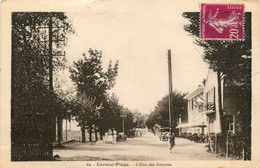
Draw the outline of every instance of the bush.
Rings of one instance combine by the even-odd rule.
[[[231,133],[225,133],[211,134],[209,137],[209,151],[212,152],[220,154],[222,156],[226,156],[238,159],[250,160],[251,158],[251,136],[247,133],[239,132],[235,134]]]
[[[179,137],[182,138],[188,139],[195,142],[199,143],[203,143],[208,142],[208,136],[203,134],[196,134],[186,133],[182,133],[184,134],[180,134]]]

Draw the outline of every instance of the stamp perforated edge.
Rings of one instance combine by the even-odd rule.
[[[202,40],[201,35],[201,4],[213,4],[220,5],[220,4],[224,5],[227,4],[225,5],[231,4],[229,5],[234,5],[234,3],[201,3],[197,4],[199,5],[199,32],[200,32],[198,40],[203,41],[226,41],[230,42],[235,41],[245,41],[245,29],[244,31],[245,25],[245,15],[246,7],[244,3],[238,2],[235,4],[244,5],[243,16],[243,39],[234,39],[218,38],[203,38]]]

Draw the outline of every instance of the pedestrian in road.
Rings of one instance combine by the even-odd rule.
[[[152,131],[155,137],[155,130],[153,128]]]
[[[113,134],[111,129],[109,129],[108,132],[108,143],[111,144],[113,143],[113,138],[112,134]]]
[[[168,138],[170,149],[170,153],[172,153],[172,150],[175,144],[175,134],[171,132],[168,133]]]
[[[104,141],[106,143],[108,143],[108,132],[105,132]]]
[[[113,143],[116,144],[117,130],[116,132],[115,128],[113,128]]]

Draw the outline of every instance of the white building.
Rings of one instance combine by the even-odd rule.
[[[221,77],[221,99],[223,115],[223,132],[230,132],[235,133],[242,130],[246,127],[250,126],[250,119],[248,114],[252,112],[244,110],[251,110],[246,107],[245,109],[245,105],[248,105],[245,101],[248,101],[248,96],[250,100],[250,95],[242,95],[241,93],[244,88],[242,83],[236,83],[231,81],[225,77]],[[221,133],[220,123],[219,102],[218,90],[217,75],[214,71],[209,69],[205,85],[204,93],[205,101],[205,105],[204,112],[207,116],[207,120],[208,130],[209,133]]]
[[[219,133],[220,131],[219,109],[218,102],[218,94],[217,74],[213,71],[209,69],[208,72],[205,84],[204,91],[204,100],[205,100],[203,109],[203,113],[207,115],[207,132],[210,133]],[[223,88],[222,91],[223,93]]]
[[[217,73],[210,69],[209,68],[206,80],[204,86],[200,86],[192,92],[183,98],[188,100],[188,123],[183,123],[179,122],[178,128],[180,133],[195,133],[199,134],[220,133],[221,129],[219,103],[218,88]],[[244,88],[241,83],[235,83],[223,76],[221,79],[221,99],[223,115],[223,132],[230,132],[235,133],[241,131],[247,127],[250,127],[251,121],[250,114],[251,112],[249,107],[244,107],[247,105],[245,101],[249,101],[247,96],[251,95],[240,95]]]
[[[69,118],[71,119],[63,119],[62,122],[62,141],[77,140],[81,141],[81,130],[79,126],[78,127],[78,122],[76,121],[74,117]]]
[[[206,134],[207,132],[206,128],[205,130],[206,125],[207,117],[205,113],[203,113],[204,98],[203,97],[204,90],[204,86],[200,86],[192,92],[185,96],[184,99],[188,100],[188,122],[186,123],[179,123],[179,126],[178,124],[177,129],[179,129],[179,133],[181,134],[184,133],[188,133],[195,134],[193,133],[200,134]]]

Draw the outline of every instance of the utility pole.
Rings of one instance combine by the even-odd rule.
[[[58,124],[58,142],[58,146],[61,146],[62,133],[61,126],[62,123],[59,123],[62,121],[60,117],[58,117],[58,123],[56,121],[56,114],[54,113],[53,104],[53,95],[54,91],[53,84],[53,63],[52,65],[53,59],[53,29],[52,16],[50,16],[49,25],[48,23],[49,33],[49,88],[51,95],[50,102],[51,100],[51,110],[53,121],[53,142],[57,141],[56,140],[56,124]]]
[[[123,132],[125,135],[125,132],[124,129],[125,131],[124,126],[124,118],[126,117],[123,117]]]
[[[124,126],[125,128],[124,123],[124,119],[126,116],[126,114],[121,114],[120,117],[122,117],[122,127],[124,135],[125,133],[125,129]]]
[[[49,67],[49,90],[51,94],[50,97],[50,117],[52,118],[51,120],[53,125],[50,127],[52,128],[51,131],[52,132],[51,136],[52,142],[51,144],[52,146],[54,141],[55,143],[56,131],[55,116],[53,110],[53,66],[52,62],[53,58],[52,52],[52,16],[50,16],[49,23],[48,22],[49,36]],[[53,150],[51,150],[51,156],[53,156]]]
[[[176,128],[173,128],[173,124],[172,119],[173,118],[172,113],[172,96],[171,98],[172,92],[172,73],[171,58],[171,50],[168,50],[168,68],[169,84],[169,125],[171,129],[171,131],[170,129],[171,133],[175,130],[172,130]]]
[[[68,134],[67,121],[67,114],[66,116],[66,140],[68,140]]]
[[[64,36],[63,39],[59,39],[59,30],[63,29],[64,32],[66,27],[62,26],[53,26],[54,23],[52,14],[50,14],[48,19],[49,19],[46,25],[41,25],[43,26],[38,27],[38,30],[43,32],[40,37],[40,41],[39,42],[49,51],[44,52],[42,56],[44,56],[48,57],[49,71],[49,90],[50,94],[48,118],[48,123],[50,122],[48,130],[48,132],[50,131],[48,138],[50,141],[50,148],[49,155],[53,156],[53,144],[56,140],[56,114],[53,107],[54,99],[53,94],[54,96],[53,76],[53,57],[58,56],[65,56],[65,52],[56,50],[60,48],[59,42],[64,42],[64,46],[65,44],[65,40]],[[58,127],[59,133],[59,143],[60,143],[62,136],[62,127],[61,122]]]
[[[49,30],[49,89],[52,93],[53,91],[53,67],[52,62],[53,58],[52,51],[52,35],[53,37],[52,32],[52,16],[50,16],[49,25],[48,24]]]
[[[52,65],[53,58],[53,54],[52,43],[53,43],[52,39],[53,35],[52,30],[53,29],[52,26],[52,16],[50,16],[48,25],[49,37],[49,89],[51,94],[50,101],[50,107],[51,117],[53,121],[52,132],[52,142],[55,142],[56,138],[56,120],[53,109],[53,63]]]

